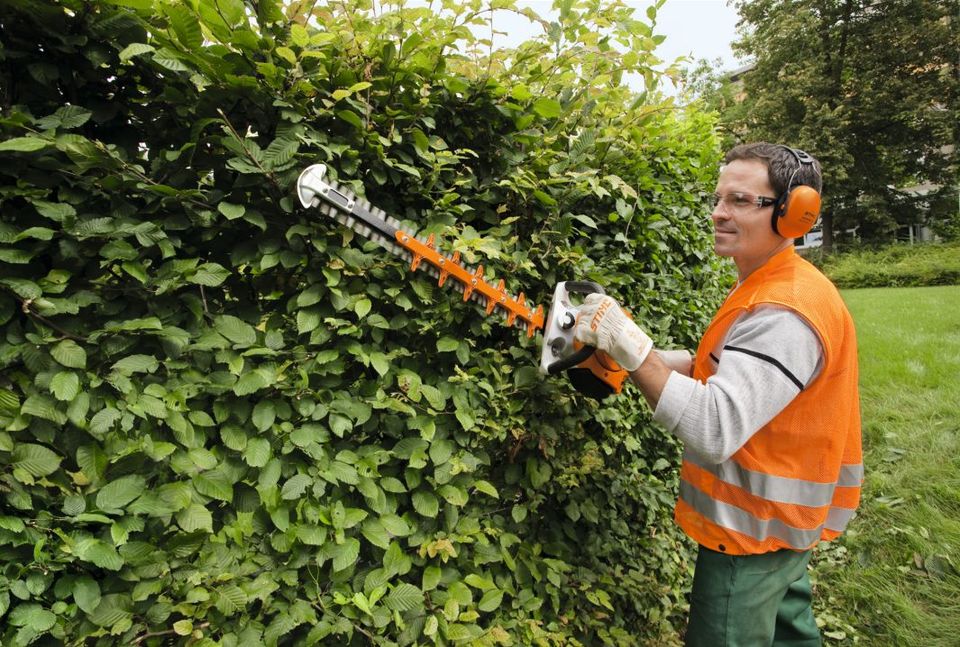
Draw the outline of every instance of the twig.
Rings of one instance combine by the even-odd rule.
[[[21,300],[21,308],[23,313],[41,322],[47,326],[58,332],[65,337],[82,342],[87,343],[87,339],[69,332],[63,329],[30,308],[32,300],[30,299]]]
[[[205,314],[209,316],[210,312],[209,311],[208,304],[205,295],[204,287],[201,283],[199,286]]]
[[[232,135],[242,147],[248,159],[254,163],[261,172],[265,175],[275,188],[280,189],[279,183],[273,172],[266,169],[260,162],[247,146],[245,140],[234,127],[225,113],[222,109],[218,108],[217,110]]]

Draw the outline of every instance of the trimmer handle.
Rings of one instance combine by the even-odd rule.
[[[578,365],[594,354],[596,348],[592,346],[584,346],[568,357],[560,359],[550,364],[547,368],[548,375],[556,375]],[[601,285],[591,281],[567,281],[563,284],[568,294],[581,294],[586,295],[595,293],[606,294]],[[576,321],[571,316],[571,320],[566,321],[561,325],[565,330],[575,325]]]

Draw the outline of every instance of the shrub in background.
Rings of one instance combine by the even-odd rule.
[[[709,260],[710,237],[702,197],[710,188],[718,156],[710,118],[658,98],[652,29],[621,6],[567,1],[539,39],[493,54],[468,28],[489,18],[490,4],[445,2],[442,13],[395,4],[242,2],[238,0],[11,1],[0,16],[0,133],[0,614],[3,645],[636,644],[671,631],[688,550],[671,522],[678,448],[650,423],[636,393],[597,404],[578,396],[564,380],[539,378],[537,343],[495,321],[343,227],[294,202],[295,176],[308,164],[325,161],[335,177],[420,232],[438,232],[445,245],[545,306],[558,279],[600,281],[668,346],[692,346],[716,303],[725,271]],[[622,84],[626,73],[641,75],[652,92],[636,95]]]
[[[960,283],[960,244],[954,243],[942,244],[924,243],[920,244],[896,244],[878,249],[864,249],[826,257],[822,262],[823,270],[839,288],[885,287],[906,287],[940,285],[951,285]]]

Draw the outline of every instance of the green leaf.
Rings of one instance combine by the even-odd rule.
[[[180,620],[173,623],[173,630],[176,635],[183,636],[187,636],[192,634],[194,626],[192,620]]]
[[[432,408],[438,411],[444,409],[446,401],[441,391],[435,387],[425,384],[421,385],[421,392]]]
[[[211,512],[204,506],[198,503],[194,503],[177,513],[176,518],[178,525],[187,532],[193,532],[202,530],[212,534],[213,530],[213,521]]]
[[[33,300],[38,299],[43,295],[42,291],[38,285],[32,281],[26,279],[10,278],[1,278],[0,285],[6,286],[22,299]]]
[[[392,536],[407,536],[411,534],[413,530],[404,519],[404,518],[394,514],[385,514],[379,519],[383,526]]]
[[[73,548],[73,552],[80,560],[91,562],[101,568],[114,571],[120,570],[124,564],[124,561],[113,546],[99,539],[87,538],[77,541]]]
[[[302,309],[297,312],[297,328],[299,334],[306,334],[316,329],[321,324],[321,315],[319,309],[313,308]]]
[[[332,564],[334,572],[341,571],[355,564],[359,555],[360,543],[356,538],[351,537],[346,539],[343,544],[337,545],[333,545],[328,551],[333,560]]]
[[[45,395],[38,394],[28,397],[21,407],[21,414],[27,415],[48,420],[58,425],[62,425],[68,420],[66,415],[58,409],[56,402],[52,399]]]
[[[291,500],[300,498],[304,493],[313,483],[313,479],[309,476],[305,474],[296,474],[286,481],[281,491],[281,498],[285,500]]]
[[[199,23],[195,15],[185,7],[180,5],[167,5],[165,8],[170,18],[170,23],[173,28],[178,40],[189,50],[195,50],[200,49],[203,43],[203,39]]]
[[[439,503],[437,498],[432,493],[424,491],[417,491],[411,497],[414,508],[417,512],[423,516],[431,518],[435,518],[439,511]]]
[[[448,484],[440,487],[436,492],[449,503],[455,506],[460,507],[465,506],[468,501],[468,494],[462,489]]]
[[[10,612],[9,621],[12,626],[28,628],[38,633],[46,632],[56,624],[56,615],[38,604],[20,604]]]
[[[50,449],[41,445],[26,443],[16,445],[13,451],[11,464],[15,468],[21,469],[35,477],[41,477],[49,475],[59,468],[62,458]]]
[[[111,368],[120,373],[128,376],[137,373],[154,373],[159,366],[159,362],[154,356],[138,354],[136,355],[131,355],[113,364]]]
[[[594,219],[588,216],[581,214],[576,214],[572,216],[576,220],[589,227],[593,229],[599,229]]]
[[[177,52],[168,48],[162,48],[155,52],[152,59],[159,65],[169,70],[176,72],[181,72],[188,71],[189,67],[183,62]]]
[[[357,301],[354,307],[354,310],[360,319],[364,318],[370,311],[372,307],[372,302],[368,299],[361,299]]]
[[[227,616],[231,616],[246,606],[248,600],[247,596],[241,588],[233,584],[228,584],[218,589],[215,605],[220,612]]]
[[[437,345],[437,350],[440,352],[448,352],[455,351],[459,347],[460,341],[457,339],[450,337],[445,337],[438,340]]]
[[[150,45],[142,43],[132,43],[124,48],[119,54],[119,58],[121,62],[125,62],[137,56],[155,51],[154,47]]]
[[[243,454],[245,462],[252,467],[262,467],[266,465],[272,455],[269,441],[263,438],[257,437],[249,440]]]
[[[494,498],[499,499],[499,494],[496,488],[492,484],[485,480],[478,480],[473,483],[473,486],[476,490]]]
[[[63,401],[70,401],[74,399],[79,392],[79,378],[74,372],[60,372],[55,375],[51,382],[50,387],[51,391],[58,400]]]
[[[96,498],[97,508],[107,511],[121,509],[145,492],[146,480],[140,475],[128,475],[110,482],[101,488]]]
[[[495,588],[485,593],[479,602],[477,607],[480,611],[487,612],[491,612],[499,608],[502,602],[503,596],[503,591]]]
[[[4,152],[8,151],[15,152],[32,152],[44,149],[52,144],[50,140],[33,137],[17,137],[9,139],[0,143],[0,152]]]
[[[252,416],[252,421],[257,429],[262,432],[268,429],[274,424],[276,417],[276,411],[273,402],[266,400],[262,400],[255,405]]]
[[[60,107],[54,114],[58,117],[60,122],[60,127],[64,129],[71,129],[76,128],[86,123],[92,115],[92,111],[83,108],[79,106],[71,105]]]
[[[363,122],[358,115],[350,110],[341,110],[336,113],[337,117],[352,125],[359,130],[363,130],[364,126]]]
[[[533,110],[542,117],[549,119],[556,118],[560,116],[562,109],[560,102],[555,99],[548,97],[542,97],[533,102]]]
[[[511,512],[511,516],[513,520],[517,523],[522,523],[526,518],[528,514],[528,510],[526,505],[521,504],[517,504],[512,507]]]
[[[238,346],[245,347],[253,345],[256,341],[256,330],[248,323],[236,317],[229,315],[221,315],[215,319],[215,329],[226,338]]]
[[[72,340],[67,339],[60,342],[51,348],[50,352],[52,357],[59,363],[64,366],[71,368],[85,368],[87,358],[85,350]]]
[[[424,603],[424,594],[420,589],[413,585],[405,582],[401,582],[394,587],[385,599],[386,606],[392,610],[401,612],[421,609]]]
[[[376,519],[366,519],[361,528],[362,535],[372,544],[383,549],[388,549],[390,545],[391,539],[390,535],[380,521]]]
[[[220,202],[217,206],[218,211],[229,220],[233,220],[241,217],[245,214],[246,209],[243,205],[233,204],[225,202]]]
[[[230,275],[230,271],[216,263],[204,263],[197,268],[195,273],[188,279],[191,283],[212,287],[220,286]]]
[[[71,204],[63,203],[57,203],[39,200],[33,200],[32,202],[38,213],[44,217],[59,223],[63,222],[67,219],[76,216],[76,210]]]
[[[100,603],[94,611],[86,618],[95,625],[106,628],[110,628],[118,625],[122,626],[122,623],[127,622],[132,618],[131,601],[129,594],[109,594],[103,596]]]
[[[426,567],[423,572],[422,579],[422,587],[423,591],[433,590],[440,582],[442,574],[440,567],[431,565]]]
[[[100,436],[104,434],[111,429],[116,421],[120,419],[121,415],[119,410],[108,407],[101,410],[94,415],[90,422],[89,429],[92,434]]]
[[[73,597],[79,608],[87,614],[92,614],[100,602],[101,598],[101,591],[98,582],[89,576],[80,576],[74,580],[73,589]]]
[[[242,396],[251,394],[269,385],[269,381],[260,370],[253,370],[245,373],[240,377],[233,389],[234,393],[238,396]]]
[[[229,503],[233,500],[233,482],[226,472],[219,470],[213,470],[200,473],[193,478],[193,485],[200,494]]]

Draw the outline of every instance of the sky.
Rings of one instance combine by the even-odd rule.
[[[721,69],[731,71],[743,65],[734,56],[729,44],[736,39],[737,12],[733,7],[727,6],[726,0],[666,0],[665,5],[657,12],[657,23],[654,32],[666,36],[664,41],[655,52],[662,59],[669,62],[680,56],[689,56],[695,60],[703,58],[710,60],[721,58]],[[494,17],[494,28],[507,34],[495,40],[495,46],[513,46],[533,35],[535,27],[524,18],[508,12],[497,12]],[[552,0],[525,0],[517,4],[532,7],[543,17],[557,14],[551,12]],[[649,0],[625,0],[624,4],[635,7],[635,15],[646,21],[646,8],[652,4]]]

